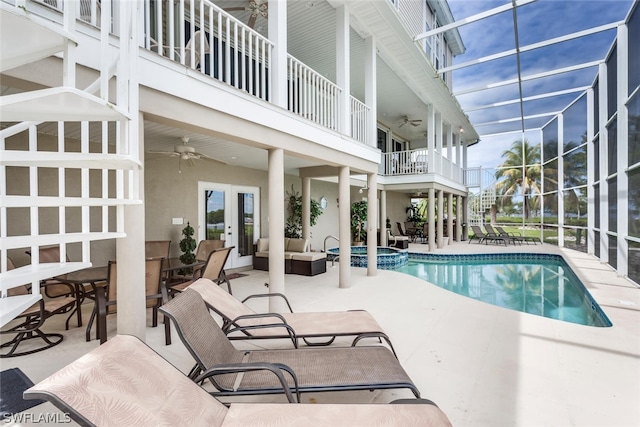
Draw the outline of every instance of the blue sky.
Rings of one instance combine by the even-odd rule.
[[[517,9],[519,45],[523,46],[613,22],[624,20],[632,4],[633,0],[540,0]],[[522,76],[604,59],[610,49],[616,33],[615,29],[520,54]],[[508,11],[481,21],[463,26],[459,30],[467,51],[454,59],[454,65],[515,48],[515,41],[512,11]],[[517,77],[516,57],[509,57],[453,71],[454,93]],[[592,85],[597,72],[597,66],[586,69],[522,83],[523,97],[576,87]],[[494,167],[501,163],[501,153],[510,147],[512,142],[522,137],[520,132],[493,137],[482,137],[481,142],[469,149],[469,167],[479,166]],[[458,100],[465,109],[517,98],[519,93],[518,84],[459,95]],[[509,1],[449,0],[451,10],[456,21],[508,3]],[[524,115],[531,115],[563,110],[578,97],[580,93],[576,93],[524,103]],[[468,112],[471,122],[476,124],[520,116],[520,103],[506,106]],[[479,126],[475,127],[480,135],[485,135],[520,129],[520,122],[506,124]],[[526,120],[527,127],[538,128],[548,122],[552,117]],[[539,143],[539,132],[526,132],[524,137],[535,143]]]

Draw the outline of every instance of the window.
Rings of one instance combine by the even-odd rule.
[[[609,179],[608,188],[608,227],[609,231],[613,232],[617,232],[617,178],[613,178]]]
[[[615,46],[612,51],[610,57],[606,60],[607,76],[607,106],[608,110],[607,114],[607,118],[611,118],[617,110],[617,46]]]
[[[634,11],[630,17],[628,23],[628,63],[629,61],[628,70],[629,81],[628,84],[629,95],[640,85],[640,56],[636,53],[640,51],[640,7],[635,7]]]
[[[628,166],[630,167],[640,163],[640,93],[636,93],[628,104],[628,157],[629,161]]]
[[[617,172],[617,118],[611,122],[607,128],[608,134],[608,170],[607,175],[610,176]]]
[[[594,97],[593,121],[594,125],[594,134],[597,135],[600,129],[599,128],[599,82],[597,79],[593,87]]]
[[[640,238],[640,168],[637,168],[630,172],[628,177],[629,181],[628,183],[629,187],[628,196],[628,232],[629,236]]]

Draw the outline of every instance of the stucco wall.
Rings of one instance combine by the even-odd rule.
[[[180,254],[178,243],[181,239],[181,231],[188,220],[196,230],[197,240],[198,220],[198,181],[245,186],[254,186],[260,188],[261,237],[268,237],[268,215],[269,203],[273,202],[268,194],[268,172],[245,168],[235,167],[207,160],[198,160],[192,167],[183,162],[179,174],[177,158],[148,156],[145,163],[145,186],[146,236],[147,240],[172,240],[171,253],[176,256]],[[318,219],[317,223],[311,230],[311,245],[314,250],[322,249],[325,236],[338,234],[337,187],[334,183],[312,180],[311,187],[311,197],[317,201],[324,195],[328,200],[328,207]],[[301,180],[298,176],[285,175],[285,192],[295,192],[301,193]],[[184,225],[172,225],[172,218],[184,218]],[[286,209],[286,193],[284,199],[280,201]]]
[[[30,208],[8,208],[6,222],[8,236],[29,235],[31,227]],[[28,167],[7,167],[7,195],[30,195],[30,173]],[[59,168],[38,168],[38,178],[37,191],[40,196],[58,196],[59,176]],[[38,234],[59,234],[59,207],[40,207],[38,211]],[[111,240],[90,242],[91,260],[95,265],[106,265],[109,259],[115,259],[115,243]],[[78,198],[81,194],[81,169],[65,169],[65,196]],[[64,212],[65,218],[65,233],[82,232],[81,207],[67,207]],[[24,247],[9,250],[8,255],[17,267],[31,263],[30,256],[24,252],[30,250],[30,242],[25,238]],[[26,131],[5,140],[7,150],[28,150],[28,132]],[[90,180],[89,191],[90,197],[100,197],[102,193],[102,177],[100,171],[90,171]],[[39,151],[57,151],[57,136],[38,134],[37,142]],[[102,207],[90,207],[90,231],[95,232],[102,231]],[[67,255],[70,261],[81,261],[81,243],[72,243],[67,245]],[[66,139],[65,144],[67,151],[81,151],[78,140]],[[109,231],[115,231],[116,227],[115,207],[109,209]],[[115,195],[115,174],[109,173],[110,198]],[[96,152],[101,148],[96,144],[91,144],[91,151]]]
[[[391,222],[392,227],[391,229],[393,235],[398,235],[399,233],[395,222],[399,222],[403,225],[407,218],[406,208],[410,205],[410,197],[406,194],[387,191],[387,216]]]

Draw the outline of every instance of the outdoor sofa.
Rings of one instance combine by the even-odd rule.
[[[285,273],[312,276],[326,272],[326,253],[320,252],[310,252],[308,239],[294,238],[285,238]],[[255,246],[253,258],[253,268],[257,270],[269,271],[269,238],[260,238]]]

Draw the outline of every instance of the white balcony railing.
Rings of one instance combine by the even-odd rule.
[[[270,75],[273,43],[208,0],[166,2],[145,0],[145,25],[146,29],[145,48],[260,98],[270,102],[271,80],[274,76]],[[329,129],[339,130],[341,88],[292,56],[288,54],[287,63],[287,110]],[[350,101],[352,137],[365,144],[369,138],[370,108],[352,97]]]
[[[76,7],[76,17],[81,20],[99,28],[101,20],[101,0],[71,0],[73,5]],[[34,0],[34,1],[48,6],[61,12],[63,12],[63,0]]]
[[[341,90],[335,84],[324,77],[290,55],[288,55],[288,110],[295,113],[329,129],[338,130],[339,101]]]
[[[382,154],[382,161],[384,168],[383,175],[399,175],[422,174],[427,173],[429,169],[428,153],[426,149],[419,149],[415,150],[408,150]]]
[[[264,37],[209,1],[203,0],[167,2],[145,0],[145,24],[146,30],[145,47],[159,54],[200,72],[265,100],[269,99],[271,87],[270,70],[272,43]]]
[[[427,148],[420,149],[400,151],[382,154],[382,163],[379,169],[379,173],[386,176],[409,175],[416,175],[420,174],[433,173],[458,183],[464,183],[465,176],[461,167],[442,155],[436,151],[433,159],[429,159]],[[472,172],[467,171],[467,180],[476,178]]]
[[[358,141],[367,144],[370,140],[369,136],[370,132],[370,123],[371,111],[369,107],[357,99],[352,96],[350,98],[351,122],[351,137]]]

